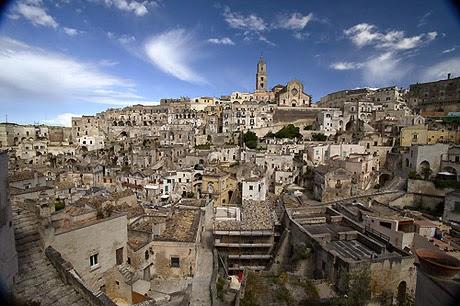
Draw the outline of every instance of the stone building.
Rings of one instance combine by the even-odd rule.
[[[458,90],[460,87],[460,77],[452,78],[450,72],[446,79],[432,82],[412,84],[410,85],[408,95],[408,104],[423,116],[424,114],[428,115],[432,113],[445,115],[449,112],[453,112],[458,111],[458,105],[460,102],[460,91]]]
[[[204,172],[202,176],[202,194],[210,200],[212,200],[214,207],[224,206],[229,205],[231,198],[236,187],[236,181],[232,174],[214,168]]]
[[[303,84],[297,80],[293,80],[288,82],[288,83],[284,88],[277,92],[275,96],[275,100],[278,106],[283,107],[310,107],[312,98],[309,94],[305,93]]]
[[[460,192],[458,190],[448,193],[445,197],[444,204],[443,221],[446,222],[453,222],[460,223]]]
[[[436,175],[440,171],[441,161],[443,155],[447,154],[449,149],[449,145],[445,144],[441,144],[437,144],[425,145],[412,145],[408,151],[403,154],[403,167],[407,172],[412,171],[418,173],[422,173],[424,168],[429,168],[432,175]]]
[[[226,258],[225,266],[229,273],[233,275],[247,268],[254,270],[263,270],[268,267],[272,257],[271,253],[274,246],[275,230],[271,210],[267,201],[261,201],[243,200],[241,204],[237,206],[218,207],[215,211],[215,220],[213,226],[214,245],[220,254]]]
[[[397,296],[398,288],[401,284],[407,287],[407,294],[415,295],[415,283],[416,275],[414,265],[414,256],[403,250],[394,247],[389,244],[337,210],[329,207],[313,207],[304,202],[300,205],[298,199],[293,198],[293,195],[286,194],[282,199],[286,212],[284,222],[290,231],[289,246],[284,254],[285,258],[302,258],[298,264],[302,263],[305,268],[302,271],[304,276],[316,279],[328,279],[339,293],[346,293],[347,289],[345,279],[354,273],[362,273],[367,270],[370,277],[371,298],[379,299],[380,297],[388,294],[393,297]],[[288,268],[290,263],[288,261],[281,263]],[[305,249],[309,253],[305,256],[301,257]]]
[[[127,257],[127,247],[128,238],[127,227],[128,223],[126,214],[115,214],[106,218],[99,219],[96,208],[84,203],[81,199],[78,205],[75,204],[67,207],[63,210],[55,213],[50,216],[51,220],[51,226],[47,228],[43,237],[45,246],[50,245],[61,253],[64,258],[71,262],[75,269],[90,288],[95,291],[100,290],[104,283],[102,278],[105,272],[118,265],[123,264]]]
[[[449,148],[446,154],[442,155],[441,160],[440,171],[451,173],[459,180],[460,176],[460,146],[456,145],[449,147]]]
[[[256,81],[256,92],[266,92],[268,87],[267,72],[266,64],[265,64],[264,60],[261,56],[260,58],[257,66]]]
[[[201,217],[201,211],[198,209],[174,209],[169,212],[161,212],[154,215],[145,215],[138,219],[129,226],[128,261],[139,278],[148,281],[152,279],[183,279],[194,276],[196,269],[196,263],[197,249],[200,239]]]
[[[331,166],[321,165],[314,169],[313,194],[316,199],[322,202],[327,202],[351,196],[352,177],[352,173],[342,168],[335,167]]]

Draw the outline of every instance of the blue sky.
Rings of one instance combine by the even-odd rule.
[[[441,79],[450,71],[455,77],[460,75],[460,18],[449,2],[441,1],[247,1],[163,0],[159,1],[131,0],[26,0],[10,2],[1,13],[0,24],[0,122],[8,115],[8,122],[68,124],[70,115],[91,114],[110,108],[133,104],[152,104],[165,97],[226,95],[233,91],[254,91],[257,58],[262,54],[267,64],[269,85],[284,84],[293,79],[300,79],[315,101],[325,94],[342,89],[370,86],[374,87],[396,85],[404,87],[414,82]]]

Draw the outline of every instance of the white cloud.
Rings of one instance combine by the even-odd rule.
[[[264,20],[260,17],[254,14],[250,14],[246,16],[240,13],[231,11],[227,6],[224,11],[224,18],[231,28],[247,31],[254,31],[259,32],[267,30],[268,26]]]
[[[296,12],[290,15],[282,15],[278,17],[278,21],[277,26],[279,28],[294,30],[300,30],[304,29],[307,24],[312,20],[313,14],[311,13],[305,16],[300,13]]]
[[[184,81],[195,83],[206,83],[205,79],[204,79],[191,68],[190,63],[193,59],[194,49],[196,50],[196,46],[191,34],[182,29],[175,29],[150,38],[145,45],[145,52],[149,60],[162,71]]]
[[[362,63],[350,62],[337,62],[330,65],[330,68],[337,70],[353,70],[360,69],[363,65]]]
[[[357,47],[362,47],[367,45],[371,45],[377,48],[385,48],[391,50],[406,50],[415,48],[431,41],[437,37],[437,32],[430,32],[410,37],[406,37],[404,31],[389,31],[385,33],[378,32],[376,26],[365,23],[360,23],[344,31],[345,35],[350,38]]]
[[[127,35],[125,34],[118,38],[118,40],[119,42],[124,45],[127,45],[136,41],[136,38],[134,36],[130,35]]]
[[[42,26],[54,28],[58,28],[58,24],[54,18],[50,15],[48,13],[41,0],[25,0],[20,2],[15,6],[13,7],[12,14],[9,18],[16,19],[22,17],[26,19],[31,22],[35,26]]]
[[[444,54],[452,52],[456,50],[456,47],[451,47],[453,48],[447,49],[442,51],[442,54]]]
[[[137,103],[144,103],[145,99],[136,93],[135,84],[130,80],[111,75],[97,69],[93,63],[85,63],[64,55],[36,48],[10,38],[0,36],[0,66],[5,73],[0,73],[0,102],[25,101],[38,101],[42,100],[59,102],[80,100],[97,103],[122,105]]]
[[[75,36],[79,34],[81,34],[84,32],[73,28],[64,27],[63,30],[65,33],[66,34],[70,36]]]
[[[119,62],[108,59],[104,59],[100,61],[97,63],[101,66],[103,66],[110,67],[115,66],[119,64]]]
[[[228,37],[224,37],[222,38],[211,38],[207,40],[210,43],[214,44],[229,45],[235,45],[235,43]]]
[[[391,52],[386,52],[378,56],[372,58],[367,61],[362,65],[363,73],[363,78],[369,85],[376,86],[385,86],[399,81],[403,79],[410,71],[413,67],[409,64],[405,64],[395,53]]]
[[[425,13],[420,19],[418,25],[417,23],[417,27],[421,27],[427,24],[427,20],[429,16],[430,17],[432,13],[430,10],[429,12]]]
[[[139,1],[117,0],[103,0],[105,4],[106,5],[110,7],[114,7],[120,10],[128,12],[131,12],[138,16],[143,16],[147,14],[149,12],[147,7],[157,7],[158,5],[159,4],[155,1]]]
[[[264,42],[268,44],[268,45],[275,46],[276,46],[276,44],[266,38],[265,36],[261,35],[259,36],[259,40]]]
[[[450,73],[454,76],[460,76],[460,57],[456,57],[438,63],[429,67],[422,73],[423,81],[431,81],[436,80],[443,79],[447,78],[447,74]]]
[[[303,40],[307,38],[307,37],[311,35],[310,34],[305,32],[295,32],[293,35],[294,38],[298,40]]]
[[[62,114],[58,114],[55,118],[42,121],[46,124],[50,125],[54,125],[70,127],[71,125],[71,121],[72,117],[79,117],[83,115],[79,114],[69,113],[64,113]]]

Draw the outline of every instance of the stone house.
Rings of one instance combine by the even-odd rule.
[[[197,248],[200,240],[201,218],[201,211],[198,209],[173,209],[169,211],[158,212],[153,215],[146,215],[138,219],[129,226],[128,261],[139,279],[149,281],[153,278],[166,279],[183,279],[194,276],[196,269],[196,260]]]
[[[313,192],[315,199],[316,199],[322,202],[326,202],[348,197],[351,196],[352,177],[352,173],[349,171],[338,167],[321,165],[315,168],[314,171]]]
[[[202,176],[202,186],[201,193],[213,201],[214,207],[228,205],[232,196],[237,184],[236,180],[232,174],[222,171],[216,168],[214,168],[204,172]]]

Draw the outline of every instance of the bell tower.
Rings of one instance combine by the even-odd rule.
[[[266,65],[262,56],[261,56],[259,60],[257,65],[256,82],[256,92],[266,92],[267,90],[267,78]]]

